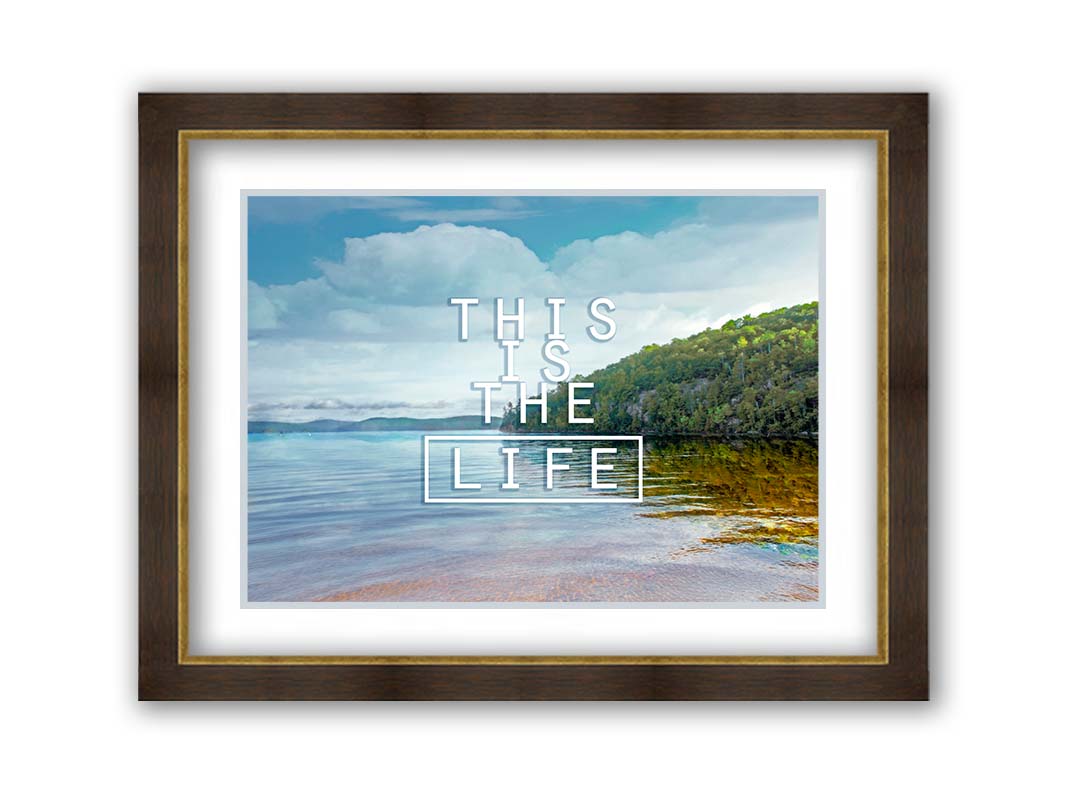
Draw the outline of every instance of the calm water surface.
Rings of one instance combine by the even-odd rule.
[[[376,432],[327,434],[249,434],[248,439],[248,595],[250,601],[489,602],[730,602],[809,601],[818,600],[818,446],[805,441],[723,441],[694,438],[644,438],[644,503],[600,505],[423,505],[421,432]],[[525,443],[515,469],[523,486],[543,482],[543,444]],[[620,446],[615,471],[601,475],[624,489],[636,483],[636,456]],[[464,480],[493,479],[486,459],[464,450]],[[578,469],[556,478],[570,488],[589,479]],[[442,480],[451,463],[441,457],[431,472],[431,483]]]

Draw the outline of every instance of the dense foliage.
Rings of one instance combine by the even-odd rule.
[[[539,407],[528,408],[528,423],[520,425],[518,408],[507,405],[501,429],[508,431],[624,434],[628,433],[787,437],[814,436],[818,430],[818,304],[814,302],[730,321],[717,330],[709,329],[685,339],[676,339],[665,345],[651,344],[615,363],[573,381],[593,382],[592,406],[578,407],[578,416],[594,416],[595,424],[567,425],[567,384],[561,384],[550,394],[548,425],[541,425]]]

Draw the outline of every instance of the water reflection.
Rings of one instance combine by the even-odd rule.
[[[665,519],[683,516],[713,516],[734,519],[734,524],[699,542],[703,546],[720,546],[748,543],[818,547],[818,452],[816,443],[803,440],[744,440],[726,441],[688,437],[684,438],[658,438],[649,441],[645,471],[645,505],[655,509],[643,512],[644,516]]]
[[[644,447],[644,503],[632,505],[428,505],[422,504],[421,433],[374,433],[250,435],[248,441],[248,597],[254,601],[463,602],[725,602],[810,601],[818,599],[818,457],[814,442],[751,440],[727,442],[697,438],[647,438]],[[518,469],[535,481],[545,459],[541,447],[524,442]],[[636,481],[636,458],[621,451],[616,472],[609,477],[626,488]],[[499,456],[482,460],[499,472]],[[563,481],[579,479],[563,472]]]

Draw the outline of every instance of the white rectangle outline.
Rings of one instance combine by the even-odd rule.
[[[423,503],[428,504],[565,504],[643,503],[643,435],[606,435],[602,436],[590,435],[479,435],[423,435],[423,484],[424,490]],[[430,440],[451,441],[501,441],[524,440],[550,440],[573,441],[585,440],[604,441],[636,441],[638,445],[638,496],[634,498],[578,498],[574,499],[562,498],[459,498],[455,499],[431,498],[429,494],[429,444]]]

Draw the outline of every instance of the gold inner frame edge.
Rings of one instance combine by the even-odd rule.
[[[889,544],[888,425],[889,189],[888,154],[889,134],[887,130],[849,129],[723,129],[712,130],[608,129],[449,129],[438,130],[348,129],[197,129],[178,131],[178,310],[179,364],[178,389],[178,663],[182,665],[765,665],[884,665],[889,663],[888,586]],[[190,655],[188,651],[188,260],[188,141],[209,140],[296,140],[459,139],[564,140],[568,139],[635,140],[744,140],[875,140],[877,144],[877,367],[877,648],[876,655],[819,656],[639,655],[630,656],[534,655],[427,655],[411,656],[389,655],[350,656],[294,655]]]

